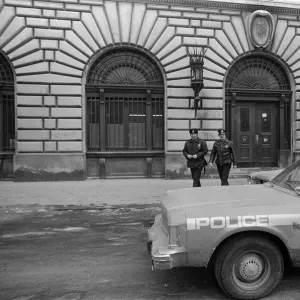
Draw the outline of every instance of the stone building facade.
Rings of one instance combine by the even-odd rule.
[[[300,4],[296,1],[246,1],[146,0],[129,1],[85,0],[0,0],[0,170],[2,179],[12,178],[17,181],[62,180],[82,180],[88,177],[104,178],[121,177],[153,177],[182,178],[189,174],[182,151],[184,141],[189,138],[188,129],[194,127],[199,128],[199,135],[206,140],[210,151],[217,136],[217,129],[226,127],[230,139],[234,140],[238,159],[238,167],[243,168],[271,166],[282,167],[300,158]],[[205,49],[203,77],[204,81],[198,110],[194,109],[194,93],[191,87],[190,63],[186,50]]]

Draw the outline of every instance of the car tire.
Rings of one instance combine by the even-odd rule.
[[[279,249],[270,239],[264,237],[254,236],[242,237],[235,238],[224,244],[216,254],[216,258],[214,264],[214,274],[221,289],[229,296],[238,299],[258,299],[266,296],[272,292],[280,282],[282,278],[284,270],[284,263],[283,258]]]

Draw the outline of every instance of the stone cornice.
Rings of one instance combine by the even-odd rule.
[[[227,0],[222,1],[220,0],[112,0],[119,2],[132,2],[149,4],[158,5],[174,5],[194,7],[199,7],[217,9],[231,10],[248,11],[252,12],[256,10],[265,10],[275,14],[285,14],[300,15],[300,0],[295,3],[289,3],[282,1],[276,0],[270,1],[264,0],[231,0],[233,1]],[[0,0],[0,11],[4,5],[10,6],[31,7],[33,6],[33,0],[29,1],[30,4],[22,5],[22,1],[20,0],[19,3],[15,0],[7,0],[4,2]],[[83,2],[82,0],[74,0],[75,5],[77,5],[89,3],[89,5],[103,5],[104,0],[91,0],[87,2]],[[70,0],[43,0],[40,2],[52,2],[66,4],[71,4]],[[247,4],[244,2],[248,2]]]
[[[232,3],[227,2],[202,0],[117,0],[115,1],[130,2],[135,2],[151,4],[162,5],[174,5],[189,6],[219,9],[232,10],[248,11],[265,10],[271,13],[280,14],[290,14],[295,15],[300,14],[300,5],[293,5],[299,7],[299,8],[290,7],[286,4],[282,3],[281,6],[276,2],[276,6],[255,4],[250,4],[238,3],[230,2]]]

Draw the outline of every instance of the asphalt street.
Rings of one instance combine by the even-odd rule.
[[[142,204],[158,203],[163,198],[164,194],[167,190],[192,187],[192,180],[144,179],[107,179],[103,180],[69,181],[49,182],[22,182],[0,181],[0,206],[13,205],[30,205],[34,204],[43,205],[74,205],[87,206],[94,205],[98,206],[109,205]],[[220,185],[220,179],[201,179],[202,186],[209,186]],[[246,178],[234,178],[229,180],[229,184],[236,185],[246,184]]]
[[[28,183],[0,182],[0,300],[125,300],[129,299],[138,300],[174,299],[223,300],[229,299],[219,290],[210,269],[200,268],[181,268],[162,271],[151,271],[151,259],[146,249],[147,231],[156,214],[161,212],[159,203],[166,190],[191,187],[192,180],[139,179],[117,179],[115,180],[91,180],[76,182],[40,182]],[[297,268],[286,271],[282,282],[273,294],[264,299],[271,300],[291,300],[300,299],[300,272]],[[202,179],[202,186],[220,185],[219,179]],[[230,179],[230,185],[246,184],[246,178]]]
[[[157,300],[162,299],[189,300],[193,299],[204,300],[224,300],[229,299],[219,290],[210,270],[203,268],[180,268],[169,270],[151,270],[151,260],[146,248],[147,238],[147,231],[155,215],[161,211],[158,204],[144,205],[131,204],[119,206],[111,206],[95,209],[71,209],[61,206],[33,206],[20,210],[13,206],[1,210],[9,217],[5,220],[1,219],[0,260],[0,300],[138,300]],[[264,299],[268,300],[292,300],[299,299],[300,273],[298,269],[286,271],[283,281],[273,294]]]

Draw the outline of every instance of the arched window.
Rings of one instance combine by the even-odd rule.
[[[145,150],[147,151],[164,149],[164,89],[163,78],[160,70],[156,64],[147,56],[140,51],[135,49],[125,48],[121,49],[114,49],[99,57],[92,66],[88,74],[87,79],[86,91],[87,95],[87,147],[88,151],[130,151]]]
[[[290,87],[289,80],[283,67],[274,60],[270,59],[266,57],[257,55],[253,55],[253,56],[242,59],[232,66],[227,76],[226,83],[226,89],[243,90],[273,90],[284,90],[290,91]]]
[[[15,149],[15,116],[14,93],[14,80],[13,73],[9,64],[5,57],[0,52],[0,122],[1,126],[0,133],[0,152],[13,152]]]
[[[142,86],[146,87],[155,86],[163,86],[163,79],[160,71],[153,61],[140,52],[133,50],[113,50],[98,58],[90,70],[87,81],[87,85],[99,85]]]

